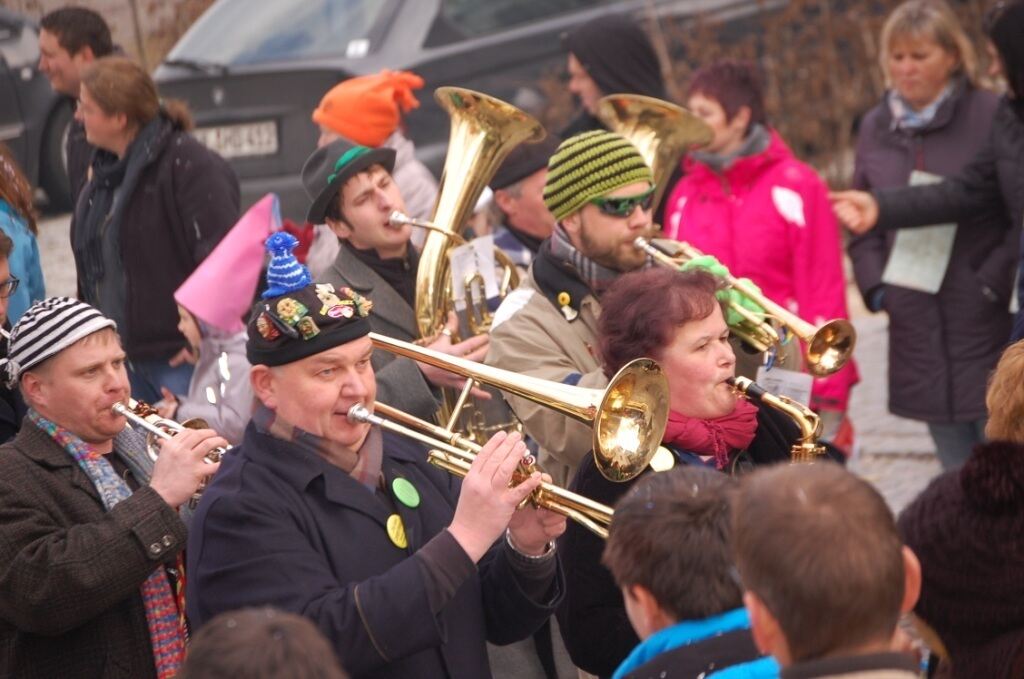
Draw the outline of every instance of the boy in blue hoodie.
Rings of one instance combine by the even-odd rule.
[[[751,635],[749,618],[743,607],[742,591],[731,562],[729,542],[730,496],[736,484],[733,478],[704,467],[684,466],[668,472],[646,475],[616,506],[603,559],[621,589],[630,623],[642,641],[617,669],[613,679],[664,679],[720,676],[747,677],[775,677],[779,673],[774,660],[760,656]]]

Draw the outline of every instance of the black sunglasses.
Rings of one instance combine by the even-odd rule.
[[[651,186],[648,190],[638,195],[623,197],[600,197],[592,198],[588,201],[597,207],[603,213],[610,216],[626,218],[631,215],[638,205],[645,211],[652,209],[655,187]]]

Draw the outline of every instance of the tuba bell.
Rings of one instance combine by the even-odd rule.
[[[509,152],[520,143],[540,141],[546,133],[538,121],[518,108],[493,97],[464,88],[442,87],[435,92],[435,98],[452,119],[448,151],[440,181],[440,190],[432,219],[420,225],[428,229],[417,272],[415,300],[415,316],[420,338],[435,338],[445,324],[450,311],[455,308],[448,255],[481,193]],[[492,399],[492,403],[469,403],[471,381],[460,394],[451,389],[444,389],[439,419],[451,428],[461,425],[480,443],[494,431],[514,428],[518,425],[507,406],[499,399]],[[469,300],[470,333],[480,334],[489,328],[489,312]],[[480,286],[470,279],[458,284],[471,288]],[[514,266],[505,268],[515,277]],[[505,287],[515,287],[511,280]]]
[[[636,94],[614,94],[602,98],[598,104],[598,118],[611,130],[629,140],[638,150],[651,169],[654,177],[655,191],[653,205],[658,207],[667,187],[668,180],[683,154],[706,145],[712,140],[713,132],[709,126],[684,108],[663,100]]]

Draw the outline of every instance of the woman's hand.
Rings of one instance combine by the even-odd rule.
[[[842,191],[829,194],[835,214],[840,221],[855,234],[859,235],[865,233],[875,226],[879,217],[879,207],[877,201],[871,193],[860,191]]]

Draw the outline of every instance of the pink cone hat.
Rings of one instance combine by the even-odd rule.
[[[245,330],[243,315],[251,308],[265,257],[264,243],[269,235],[281,229],[279,200],[276,194],[268,193],[249,209],[174,294],[175,300],[204,323],[227,332],[236,333]]]

